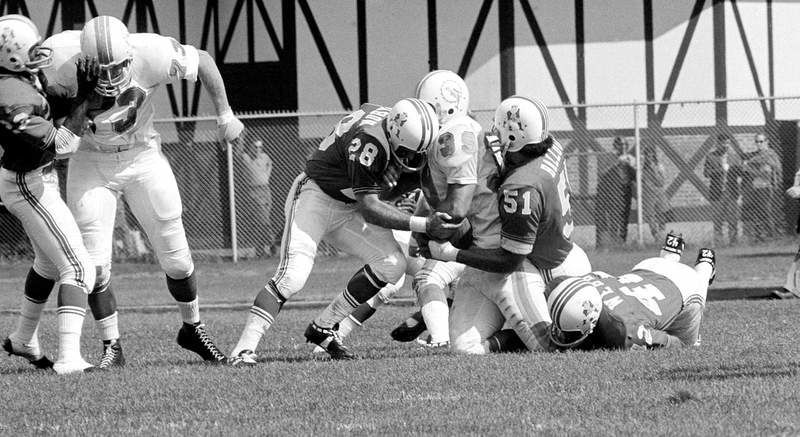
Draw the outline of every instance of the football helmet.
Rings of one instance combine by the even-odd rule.
[[[438,136],[439,128],[439,122],[432,105],[415,98],[408,98],[399,100],[391,109],[386,120],[386,130],[392,159],[405,172],[416,172],[423,168],[426,162],[426,152],[428,148]]]
[[[491,131],[494,135],[498,137],[501,157],[507,153],[519,151],[526,145],[540,143],[549,138],[549,113],[547,107],[538,99],[519,96],[512,96],[502,101],[495,111]]]
[[[548,308],[553,321],[550,331],[550,336],[553,343],[561,348],[570,348],[580,345],[593,331],[599,318],[603,305],[600,293],[587,279],[578,277],[567,277],[559,281],[557,278],[548,299]]]
[[[0,67],[14,73],[19,73],[23,72],[34,73],[52,63],[52,49],[41,47],[42,38],[35,24],[28,18],[22,15],[14,14],[0,16]]]
[[[469,91],[464,80],[454,72],[447,70],[436,70],[428,73],[418,83],[416,89],[416,97],[434,106],[439,122],[443,125],[456,116],[462,116],[467,114],[469,106]]]
[[[92,19],[85,24],[80,36],[81,52],[85,55],[97,58],[100,68],[100,72],[95,90],[99,94],[106,97],[115,97],[131,83],[131,65],[133,58],[133,51],[128,41],[129,35],[128,29],[119,19],[109,16],[99,16]]]

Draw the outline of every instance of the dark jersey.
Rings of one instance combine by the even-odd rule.
[[[306,174],[327,194],[333,198],[346,203],[354,203],[356,194],[379,194],[386,188],[383,184],[382,177],[388,165],[390,156],[389,145],[383,126],[384,121],[391,108],[366,103],[356,111],[341,119],[328,137],[323,140],[306,163]]]
[[[547,269],[556,267],[562,263],[573,246],[570,236],[574,228],[569,201],[571,192],[566,170],[562,145],[553,139],[553,144],[544,155],[509,170],[502,183],[498,192],[498,197],[501,226],[501,247],[513,253],[524,255],[538,268]]]
[[[50,108],[38,82],[33,76],[10,74],[0,74],[0,145],[4,150],[0,163],[3,168],[18,172],[27,172],[52,162],[55,155],[55,145],[56,130],[51,121]]]
[[[592,283],[600,291],[603,302],[603,308],[596,327],[587,340],[587,347],[595,347],[629,349],[634,345],[645,346],[652,346],[652,337],[654,330],[667,330],[684,307],[684,297],[675,282],[660,274],[645,270],[635,270],[627,274],[617,277],[598,276],[594,273]]]

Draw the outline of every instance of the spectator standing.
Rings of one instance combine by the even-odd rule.
[[[718,135],[716,147],[706,156],[703,171],[703,175],[710,180],[709,197],[712,209],[713,231],[714,244],[719,245],[725,244],[723,229],[725,223],[727,223],[727,235],[729,244],[736,244],[738,240],[738,226],[740,214],[739,208],[740,186],[742,175],[742,160],[737,151],[732,148],[731,139],[728,135]]]
[[[777,232],[775,221],[776,212],[774,208],[776,201],[776,191],[782,180],[782,171],[780,159],[777,153],[769,147],[769,142],[765,135],[759,133],[754,137],[756,151],[749,155],[744,163],[742,218],[744,226],[744,234],[753,242],[762,242],[776,236]]]
[[[602,249],[624,245],[626,240],[631,207],[631,201],[633,194],[633,187],[635,183],[635,158],[629,154],[627,142],[622,137],[615,137],[613,145],[617,158],[613,165],[602,173],[598,181],[595,203],[594,216],[596,227],[596,249]]]
[[[665,228],[668,217],[669,207],[665,192],[665,171],[663,166],[659,161],[657,150],[653,147],[644,147],[643,151],[642,174],[642,204],[644,221],[649,225],[650,230],[655,242],[660,243],[662,238],[665,233]]]
[[[272,159],[266,152],[262,141],[257,140],[245,146],[244,153],[239,154],[244,168],[244,176],[245,194],[240,217],[242,217],[242,241],[255,247],[257,257],[271,255],[272,232],[269,221],[273,202],[270,181],[273,165]]]

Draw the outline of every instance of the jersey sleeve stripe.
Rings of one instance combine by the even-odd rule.
[[[526,255],[532,252],[533,244],[529,244],[501,237],[501,247],[506,250],[513,253],[520,255]]]

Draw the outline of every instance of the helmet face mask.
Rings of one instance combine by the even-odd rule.
[[[131,75],[130,70],[132,59],[128,58],[114,64],[100,65],[100,71],[95,90],[98,94],[107,97],[114,97],[120,94],[123,89],[127,88],[131,81]]]
[[[390,147],[390,154],[393,162],[402,170],[406,172],[415,172],[421,170],[426,164],[426,152],[428,148],[438,136],[439,122],[432,106],[418,99],[412,98],[399,100],[392,108],[386,118],[384,127]]]
[[[52,63],[52,49],[41,47],[42,38],[36,26],[30,19],[22,15],[11,14],[0,17],[0,67],[14,73],[35,73]]]

